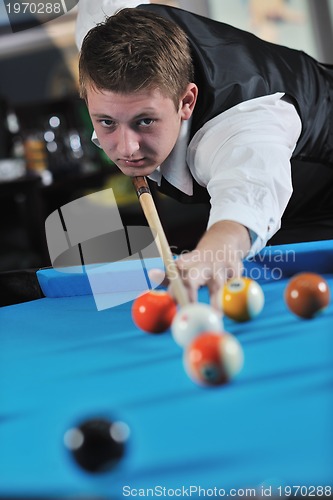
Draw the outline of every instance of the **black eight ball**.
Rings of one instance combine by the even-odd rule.
[[[65,444],[71,453],[74,460],[83,470],[92,473],[98,473],[107,472],[113,469],[120,461],[125,454],[129,432],[127,425],[122,422],[113,422],[104,418],[95,418],[84,421],[77,426],[67,431],[64,438]]]

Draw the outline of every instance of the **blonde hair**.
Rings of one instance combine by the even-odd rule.
[[[185,33],[178,25],[150,11],[137,8],[127,8],[120,11],[89,31],[84,39],[81,50],[79,64],[80,97],[87,98],[87,87],[119,93],[130,93],[137,92],[145,88],[157,88],[164,95],[172,98],[177,109],[187,86],[193,79],[193,66],[189,44]]]

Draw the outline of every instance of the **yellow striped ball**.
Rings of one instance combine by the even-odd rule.
[[[265,300],[263,291],[260,285],[255,281],[247,277],[233,278],[227,282],[222,289],[221,304],[224,315],[238,322],[244,322],[252,319],[259,315],[263,309]]]

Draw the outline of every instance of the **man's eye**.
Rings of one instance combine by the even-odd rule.
[[[103,120],[99,120],[100,125],[106,128],[111,128],[114,124],[115,123],[111,120],[107,119],[101,119]]]
[[[138,124],[141,126],[146,127],[151,125],[154,121],[154,119],[148,118],[142,118],[144,119],[139,120]]]

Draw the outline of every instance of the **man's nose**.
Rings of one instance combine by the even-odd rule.
[[[117,139],[117,146],[118,152],[120,157],[126,159],[132,157],[139,149],[139,139],[138,134],[134,131],[130,129],[126,128],[121,128],[116,132],[118,132]]]

